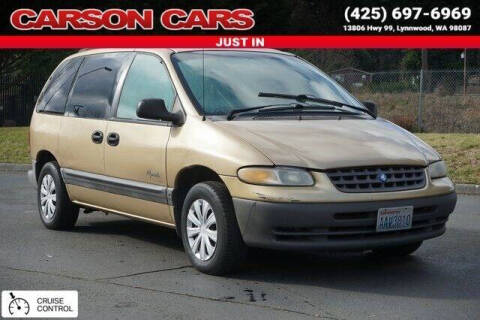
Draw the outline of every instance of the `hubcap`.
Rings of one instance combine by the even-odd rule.
[[[46,174],[43,178],[40,187],[40,201],[43,218],[48,221],[52,220],[55,214],[56,204],[56,192],[55,183],[53,178],[50,174]]]
[[[215,252],[217,241],[217,228],[215,214],[210,204],[206,201],[202,199],[198,199],[193,202],[188,212],[187,219],[187,236],[191,251],[200,260],[205,261],[211,258]]]

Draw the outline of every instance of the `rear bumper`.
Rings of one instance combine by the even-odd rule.
[[[454,210],[457,199],[456,192],[437,196],[402,200],[376,201],[344,203],[275,203],[233,198],[236,215],[242,236],[246,244],[253,247],[280,249],[308,250],[312,249],[329,250],[365,250],[375,248],[393,246],[416,242],[439,236],[445,232],[445,224],[450,213]],[[414,206],[412,229],[392,232],[376,233],[376,219],[378,209],[388,207],[400,207],[403,206]]]

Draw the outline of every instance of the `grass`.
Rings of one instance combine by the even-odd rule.
[[[422,133],[417,135],[439,152],[447,163],[450,177],[457,183],[473,183],[480,184],[480,134],[434,133]],[[29,163],[30,161],[28,150],[28,127],[0,127],[0,162],[19,163]]]
[[[30,163],[30,156],[28,150],[28,127],[0,127],[0,163]]]
[[[417,134],[420,138],[426,142],[438,151],[446,162],[449,170],[449,176],[457,183],[471,183],[480,184],[480,134],[446,134],[424,133],[422,134]]]
[[[454,95],[444,96],[434,93],[428,93],[424,95],[422,118],[422,126],[424,132],[448,133],[480,133],[480,95],[470,95],[465,98],[461,95]],[[387,93],[378,93],[360,92],[355,94],[361,101],[373,101],[377,104],[379,115],[413,132],[417,131],[417,118],[419,99],[419,94],[415,92]]]

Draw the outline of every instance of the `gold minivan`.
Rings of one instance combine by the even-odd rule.
[[[247,254],[247,247],[301,250],[340,250],[369,251],[382,256],[398,256],[410,254],[425,240],[439,236],[445,232],[445,225],[456,204],[456,194],[445,165],[438,153],[411,133],[377,116],[376,105],[370,102],[361,103],[325,74],[304,60],[292,54],[273,50],[111,49],[82,51],[67,58],[55,69],[40,95],[31,119],[30,140],[33,168],[28,175],[37,188],[39,214],[44,225],[51,229],[73,228],[81,208],[114,213],[176,229],[191,262],[200,271],[211,274],[223,274],[236,268]]]

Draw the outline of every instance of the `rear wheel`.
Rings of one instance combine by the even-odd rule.
[[[75,225],[79,212],[79,208],[71,202],[66,191],[66,188],[61,176],[59,167],[57,163],[52,161],[45,164],[39,173],[37,192],[38,208],[42,222],[48,228],[58,230],[71,228]]]
[[[420,242],[399,246],[385,248],[381,248],[372,250],[373,255],[383,257],[397,257],[406,256],[411,254],[417,250],[422,244],[421,240]]]
[[[191,262],[197,270],[208,274],[217,275],[225,274],[232,271],[240,265],[245,257],[247,249],[241,237],[230,196],[225,186],[218,182],[211,181],[209,182],[199,183],[191,188],[187,195],[183,206],[181,223],[182,239],[185,250]]]

